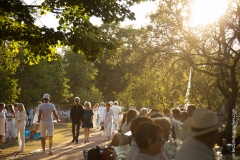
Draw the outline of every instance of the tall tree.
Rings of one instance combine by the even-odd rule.
[[[91,62],[86,61],[83,55],[74,53],[73,51],[68,51],[66,50],[64,54],[64,62],[66,66],[65,68],[67,75],[66,73],[66,78],[68,78],[69,79],[70,91],[75,96],[77,96],[81,98],[81,102],[88,101],[92,103],[96,103],[102,101],[102,95],[96,87],[95,89],[95,77],[97,73],[97,71],[94,67],[93,63]],[[69,99],[70,103],[72,100]]]
[[[51,96],[51,102],[55,103],[56,105],[65,103],[72,95],[69,91],[70,86],[68,85],[68,81],[69,81],[66,77],[66,73],[64,69],[64,63],[61,61],[63,60],[62,56],[57,54],[58,58],[54,61],[48,62],[41,60],[38,64],[32,65],[26,64],[23,59],[22,62],[18,69],[16,76],[18,78],[19,82],[19,88],[21,89],[21,93],[18,98],[18,101],[23,103],[27,105],[27,107],[30,107],[31,105],[35,106],[40,99],[41,101],[43,93],[49,93]]]
[[[84,53],[88,60],[93,60],[102,54],[102,49],[110,50],[115,48],[114,42],[115,42],[114,38],[107,37],[101,34],[99,29],[90,22],[90,17],[94,16],[102,19],[103,23],[120,22],[127,18],[131,20],[135,19],[134,17],[134,13],[128,8],[136,3],[139,3],[144,0],[111,0],[107,1],[103,0],[92,0],[94,1],[77,0],[73,1],[69,0],[44,0],[41,4],[29,5],[20,0],[0,0],[0,43],[3,44],[5,40],[17,42],[23,46],[25,50],[28,50],[27,55],[29,61],[33,62],[37,61],[39,57],[51,59],[55,52],[53,48],[60,44],[68,46],[77,53]],[[57,30],[45,26],[39,27],[34,24],[36,19],[32,14],[38,12],[41,14],[46,14],[49,12],[53,13],[59,21],[57,28]]]
[[[191,26],[189,22],[190,16],[189,12],[190,8],[190,0],[180,0],[176,1],[172,0],[164,0],[159,2],[159,7],[157,12],[151,15],[151,26],[148,26],[152,33],[150,43],[155,45],[155,47],[160,49],[156,54],[162,57],[174,58],[176,62],[183,61],[189,64],[196,72],[200,72],[206,74],[214,79],[213,83],[219,90],[225,98],[227,102],[228,114],[228,121],[226,129],[227,131],[227,138],[230,142],[232,133],[232,117],[231,119],[232,111],[236,106],[236,102],[239,91],[239,79],[236,74],[240,72],[238,66],[240,56],[239,47],[240,38],[239,33],[240,24],[239,21],[239,2],[234,0],[230,2],[226,14],[213,24],[204,26],[196,27]]]

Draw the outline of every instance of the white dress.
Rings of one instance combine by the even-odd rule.
[[[33,123],[36,124],[38,120],[39,110],[38,112],[38,107],[36,107],[36,113],[34,114]]]
[[[114,118],[112,109],[110,108],[108,113],[106,108],[104,111],[103,118],[104,123],[104,127],[103,136],[110,136],[111,138],[112,133],[113,119]]]
[[[7,132],[5,136],[7,138],[15,138],[16,136],[16,132],[13,119],[15,118],[6,118],[7,120],[7,124],[6,129],[7,127]],[[13,113],[7,112],[7,117],[13,117]]]
[[[0,135],[4,136],[5,134],[5,125],[6,117],[4,112],[2,112],[4,111],[0,112]]]
[[[94,107],[93,111],[94,115],[93,116],[93,128],[97,126],[97,121],[98,109],[96,111]]]

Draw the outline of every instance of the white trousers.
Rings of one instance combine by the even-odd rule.
[[[23,121],[17,124],[18,143],[19,145],[19,150],[23,151],[25,146],[25,132],[24,134],[25,130],[25,126]]]
[[[103,117],[100,117],[98,118],[97,127],[101,128],[99,127],[101,127],[100,124],[103,120]]]
[[[119,118],[117,117],[116,119],[114,116],[113,123],[114,123],[112,127],[112,132],[114,133],[116,129],[119,129]]]

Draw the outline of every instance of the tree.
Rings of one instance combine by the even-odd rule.
[[[84,54],[88,60],[93,60],[102,55],[102,50],[110,50],[115,48],[115,39],[101,34],[100,30],[89,21],[90,17],[94,16],[102,19],[103,23],[120,22],[127,18],[131,20],[135,19],[134,17],[134,13],[128,8],[136,3],[139,3],[144,0],[107,0],[109,1],[101,0],[87,1],[81,0],[69,1],[63,0],[56,1],[54,0],[45,0],[40,4],[32,5],[28,5],[20,0],[0,0],[1,11],[0,14],[0,44],[3,44],[7,41],[15,41],[26,50],[26,61],[36,63],[41,58],[48,59],[53,59],[55,52],[54,48],[59,45],[68,46],[76,53],[84,53]],[[34,14],[38,13],[42,14],[46,14],[49,12],[53,13],[59,21],[59,25],[57,26],[57,30],[44,26],[40,27],[35,25],[35,21]]]
[[[228,123],[226,128],[228,141],[231,141],[232,129],[232,111],[235,107],[237,98],[239,91],[239,78],[236,74],[240,72],[238,66],[240,56],[239,47],[240,38],[239,23],[239,2],[234,0],[230,2],[229,7],[225,15],[221,17],[218,21],[211,25],[195,27],[191,26],[189,22],[189,0],[183,0],[176,1],[170,0],[164,0],[159,2],[159,8],[157,12],[151,15],[151,26],[148,27],[152,32],[149,43],[154,44],[155,48],[158,49],[157,55],[162,58],[174,58],[176,63],[177,62],[183,61],[191,66],[195,72],[203,73],[213,78],[212,85],[215,85],[225,98],[227,102]]]
[[[49,62],[42,60],[37,64],[33,65],[25,64],[23,60],[24,59],[21,59],[21,63],[15,76],[18,80],[20,90],[21,88],[21,93],[18,98],[18,102],[20,102],[24,103],[27,107],[32,106],[36,106],[38,101],[41,100],[44,93],[49,93],[51,97],[51,102],[52,102],[57,105],[65,103],[72,95],[69,91],[70,86],[68,85],[68,81],[69,81],[66,77],[66,71],[64,70],[64,66],[63,59],[61,55],[56,54],[56,56],[58,56],[57,60]]]
[[[5,44],[0,45],[0,100],[1,102],[10,103],[8,104],[15,102],[15,101],[20,93],[19,87],[18,85],[18,81],[14,76],[15,73],[20,62],[17,57],[18,50],[14,47],[17,45],[15,42],[10,42],[9,45]]]
[[[88,101],[92,103],[96,103],[102,101],[102,95],[100,91],[99,93],[99,90],[95,88],[95,77],[97,73],[97,71],[94,67],[93,63],[91,62],[85,61],[84,56],[80,54],[77,54],[71,51],[66,50],[64,54],[64,64],[66,65],[65,69],[67,74],[66,73],[66,78],[69,79],[68,85],[69,83],[70,87],[70,92],[74,94],[73,95],[75,98],[76,96],[81,98],[81,102]],[[70,103],[72,100],[69,99]]]

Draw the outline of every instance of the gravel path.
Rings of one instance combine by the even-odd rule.
[[[46,148],[46,152],[45,154],[39,153],[34,153],[30,155],[22,157],[19,154],[19,157],[10,157],[7,159],[12,159],[31,160],[54,160],[58,159],[63,160],[84,160],[83,151],[94,147],[97,145],[101,147],[103,147],[109,144],[111,142],[107,140],[107,137],[102,136],[102,132],[97,129],[92,129],[90,132],[90,136],[89,141],[91,142],[83,144],[84,140],[84,138],[82,134],[79,138],[79,142],[77,145],[74,141],[74,143],[71,143],[71,141],[64,142],[61,144],[57,146],[54,146],[52,150],[53,151],[53,155],[48,155],[48,151]]]

